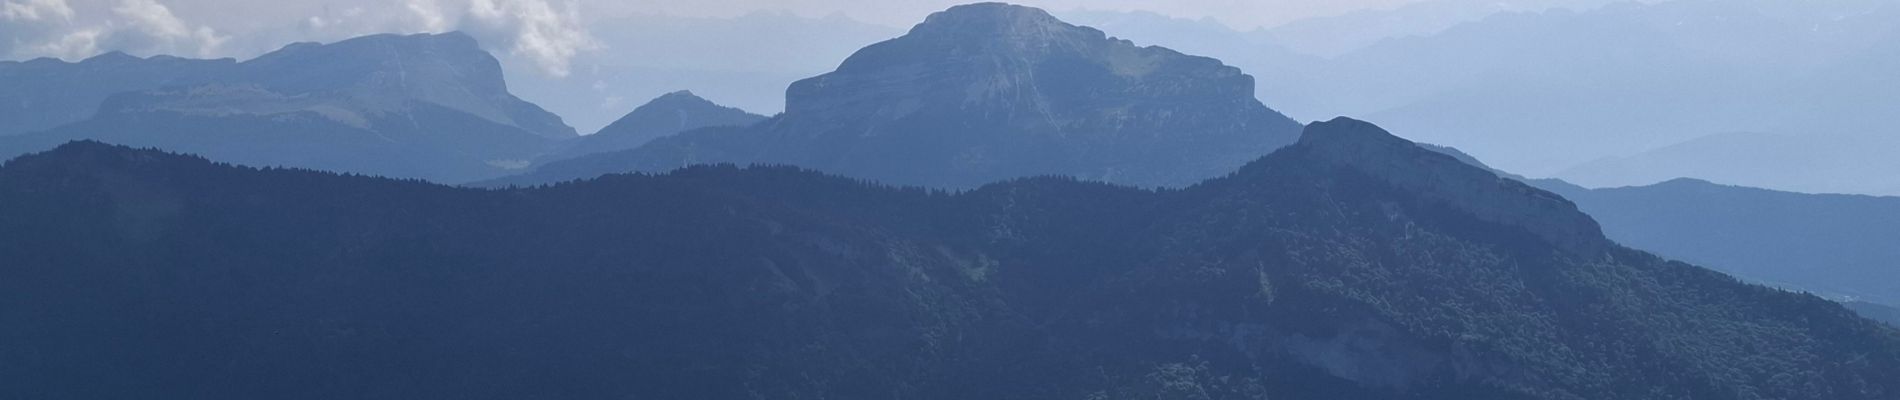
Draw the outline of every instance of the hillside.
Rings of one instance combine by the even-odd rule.
[[[701,166],[661,175],[619,175],[537,189],[483,190],[304,171],[234,167],[191,157],[81,142],[0,166],[0,232],[35,232],[0,242],[0,319],[4,342],[38,345],[0,347],[0,395],[37,398],[166,397],[219,398],[926,398],[1890,399],[1900,392],[1900,331],[1859,318],[1832,301],[1740,283],[1718,273],[1614,245],[1569,201],[1405,142],[1367,123],[1343,119],[1311,125],[1298,142],[1225,176],[1182,189],[1152,191],[1051,177],[1017,180],[959,193],[887,187],[785,167]]]

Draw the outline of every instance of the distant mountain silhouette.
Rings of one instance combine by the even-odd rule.
[[[1900,308],[1864,302],[1846,302],[1847,306],[1861,315],[1877,321],[1879,321],[1900,329]]]
[[[271,90],[294,95],[317,93],[348,95],[356,103],[375,102],[394,97],[421,101],[481,117],[492,122],[516,127],[549,139],[564,139],[576,136],[574,129],[562,123],[560,118],[510,94],[498,62],[492,55],[481,49],[473,38],[459,32],[441,34],[395,35],[371,35],[330,44],[298,43],[242,63],[247,82],[256,82]]]
[[[1846,303],[1871,318],[1893,321],[1886,308],[1900,305],[1900,272],[1891,268],[1900,251],[1890,244],[1900,240],[1900,198],[1853,195],[1806,194],[1718,184],[1696,179],[1677,179],[1649,186],[1591,189],[1555,179],[1531,179],[1497,171],[1501,175],[1565,196],[1601,223],[1607,236],[1619,243],[1712,268],[1755,282],[1816,293]],[[1487,170],[1488,166],[1452,147],[1420,145]]]
[[[1602,222],[1608,235],[1621,243],[1683,260],[1717,268],[1749,280],[1809,291],[1839,299],[1849,299],[1900,306],[1900,246],[1892,245],[1900,242],[1900,198],[1850,195],[1814,195],[1723,185],[1692,179],[1678,179],[1650,186],[1599,189],[1587,189],[1548,180],[1536,184],[1577,202],[1583,210]]]
[[[1820,298],[1739,283],[1725,275],[1612,245],[1569,201],[1415,146],[1366,123],[1344,119],[1311,125],[1301,140],[1229,175],[1179,190],[1150,191],[1058,178],[1019,179],[960,193],[893,188],[783,167],[698,166],[662,175],[620,175],[538,189],[480,190],[314,172],[230,167],[195,158],[81,142],[0,166],[0,232],[35,232],[0,242],[0,336],[21,346],[0,347],[0,395],[39,398],[189,397],[194,398],[974,398],[1699,399],[1747,396],[1784,399],[1891,399],[1899,390],[1900,334]]]
[[[229,59],[198,60],[164,56],[140,58],[117,52],[109,52],[73,64],[48,57],[22,62],[0,61],[0,137],[44,130],[90,118],[106,98],[114,94],[170,86],[199,84],[232,74],[237,68],[237,61]]]
[[[746,127],[768,118],[735,108],[722,106],[697,96],[689,91],[677,91],[658,97],[632,111],[594,134],[563,143],[563,148],[551,157],[558,158],[569,158],[582,155],[633,149],[653,140],[686,131],[715,126]]]
[[[935,14],[903,36],[865,48],[844,61],[836,71],[794,83],[787,91],[787,112],[747,130],[709,129],[661,139],[629,152],[603,154],[545,166],[535,172],[498,183],[532,184],[586,178],[614,172],[663,171],[691,164],[728,162],[789,164],[889,183],[964,188],[1020,176],[1063,175],[1140,186],[1180,186],[1222,174],[1293,140],[1300,126],[1252,98],[1253,78],[1218,61],[1113,39],[1094,29],[1067,24],[1038,9],[994,3],[958,6]]]
[[[641,101],[685,88],[722,104],[768,115],[784,110],[784,90],[790,83],[835,69],[839,61],[862,47],[904,33],[900,28],[854,20],[840,13],[812,18],[785,10],[757,11],[731,17],[696,17],[644,13],[584,19],[587,31],[608,47],[604,50],[575,54],[570,75],[556,77],[534,72],[509,76],[514,93],[560,114],[566,122],[585,132],[598,131]],[[535,70],[532,65],[522,65],[514,69]]]
[[[89,61],[73,64],[39,61],[20,65],[35,65],[37,80],[59,75],[71,79],[30,96],[58,97],[62,87],[91,88],[90,76],[111,74],[119,69],[92,67],[99,63],[178,65],[185,77],[145,81],[152,87],[110,94],[87,106],[91,117],[42,132],[0,138],[0,158],[43,149],[71,140],[85,139],[198,153],[248,165],[305,167],[355,173],[458,182],[495,177],[524,166],[559,139],[577,137],[558,117],[508,94],[498,62],[466,35],[452,33],[437,35],[375,35],[324,45],[302,42],[245,62],[189,62],[166,58]],[[81,89],[88,97],[104,90]],[[132,89],[130,83],[113,89]]]
[[[1893,157],[1895,148],[1900,148],[1900,140],[1882,131],[1807,135],[1734,133],[1712,135],[1627,156],[1605,158],[1561,171],[1554,176],[1586,187],[1609,187],[1649,185],[1680,177],[1687,177],[1747,186],[1808,193],[1847,193],[1900,196],[1900,175],[1884,173],[1900,169],[1900,157]]]
[[[1518,1],[1429,0],[1388,11],[1370,11],[1289,24],[1262,31],[1218,31],[1195,21],[1132,17],[1102,28],[1112,35],[1220,59],[1258,77],[1258,98],[1299,121],[1347,114],[1377,121],[1416,140],[1456,146],[1508,171],[1543,177],[1604,157],[1625,156],[1722,132],[1765,132],[1830,143],[1850,134],[1885,140],[1848,140],[1863,149],[1900,146],[1886,132],[1900,123],[1889,110],[1900,107],[1900,80],[1883,79],[1900,66],[1900,9],[1887,0],[1778,1],[1774,0],[1690,0],[1654,1],[1544,0]],[[1891,166],[1891,152],[1864,150],[1842,153],[1811,151],[1817,146],[1799,146],[1770,167],[1734,169],[1722,176],[1674,175],[1808,192],[1807,180],[1774,174],[1775,169],[1800,171],[1837,160],[1844,164]],[[1829,170],[1848,174],[1822,191],[1900,195],[1900,185],[1882,168]],[[1603,175],[1610,185],[1650,184],[1650,170],[1634,166],[1631,176]],[[1753,162],[1745,157],[1711,170]],[[1681,159],[1677,165],[1691,165],[1698,159]]]
[[[1433,35],[1463,24],[1476,22],[1500,14],[1587,9],[1615,3],[1621,0],[1520,0],[1503,2],[1486,0],[1421,0],[1408,2],[1390,9],[1365,9],[1337,15],[1310,18],[1245,33],[1262,42],[1276,44],[1318,57],[1336,57],[1392,39]]]

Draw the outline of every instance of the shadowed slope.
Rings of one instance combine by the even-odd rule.
[[[1309,126],[1304,140],[1228,175],[1182,190],[1148,191],[1059,178],[1020,179],[959,193],[892,188],[782,167],[694,167],[662,175],[616,175],[548,188],[490,191],[298,171],[233,168],[186,157],[81,142],[0,166],[0,232],[36,232],[0,245],[0,319],[4,342],[36,345],[0,347],[0,372],[10,393],[35,397],[360,398],[464,397],[871,398],[1209,398],[1886,399],[1900,370],[1900,334],[1822,299],[1738,283],[1723,275],[1608,244],[1568,202],[1405,143],[1357,120]]]

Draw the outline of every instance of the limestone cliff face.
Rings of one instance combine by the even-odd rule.
[[[1023,175],[1057,174],[1146,186],[1184,184],[1218,174],[1289,142],[1297,125],[1253,99],[1253,78],[1210,58],[1188,56],[1160,47],[1140,47],[1091,28],[1069,25],[1038,9],[993,3],[960,6],[933,15],[905,36],[868,47],[846,60],[837,71],[795,83],[788,91],[788,112],[773,131],[774,135],[825,143],[886,142],[877,147],[844,148],[820,147],[800,161],[847,171],[870,170],[889,162],[922,161],[907,172],[893,171],[886,179],[958,186]],[[943,168],[966,176],[927,176]]]
[[[750,130],[693,134],[657,141],[614,162],[588,162],[619,167],[550,179],[559,180],[633,170],[664,171],[694,162],[787,163],[851,176],[901,184],[965,188],[1023,176],[1062,175],[1140,186],[1182,186],[1229,172],[1294,140],[1300,125],[1259,103],[1253,96],[1253,78],[1219,61],[1112,38],[1095,29],[1067,24],[1036,8],[988,3],[959,6],[934,14],[902,37],[869,46],[845,60],[835,71],[794,83],[787,91],[787,112]]]
[[[421,101],[481,117],[497,124],[514,126],[544,138],[560,139],[578,136],[559,117],[513,95],[508,91],[499,62],[471,37],[458,32],[439,34],[397,35],[372,35],[329,44],[299,43],[243,63],[243,80],[260,84],[272,90],[290,94],[335,93],[349,96],[354,103],[394,105],[410,101]]]
[[[874,127],[920,112],[948,113],[971,107],[1004,124],[1019,127],[1074,128],[1103,117],[1132,116],[1125,111],[1159,110],[1188,111],[1207,116],[1223,112],[1237,114],[1222,120],[1272,113],[1252,99],[1253,78],[1212,58],[1188,56],[1161,47],[1139,47],[1128,41],[1109,38],[1099,30],[1067,24],[1038,9],[1000,4],[977,4],[957,7],[933,15],[903,37],[870,46],[848,58],[836,71],[792,84],[787,96],[790,120],[845,114],[875,117],[861,122]],[[1153,115],[1166,118],[1184,118],[1188,115]],[[1096,106],[1118,104],[1114,110]]]

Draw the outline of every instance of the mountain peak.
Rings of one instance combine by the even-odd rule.
[[[1129,48],[1121,53],[1139,53],[1130,42],[1118,40],[1110,40],[1104,32],[1093,28],[1067,23],[1038,8],[1001,3],[978,3],[958,6],[932,14],[898,40],[908,43],[905,48],[916,50],[928,49],[941,54],[953,56],[984,55],[1034,59],[1056,55],[1098,54],[1107,49]],[[1153,55],[1127,58],[1131,61],[1152,59]]]
[[[843,61],[834,71],[795,82],[787,88],[785,112],[742,133],[688,134],[653,142],[633,154],[579,169],[550,168],[545,171],[592,171],[613,164],[629,170],[663,171],[689,164],[712,162],[789,164],[896,184],[965,188],[1025,176],[1060,175],[1139,186],[1182,186],[1220,175],[1294,141],[1300,124],[1262,105],[1254,95],[1254,78],[1217,60],[1110,38],[1099,30],[1065,23],[1040,9],[997,3],[958,6],[932,15],[907,34],[863,48]],[[564,180],[587,177],[550,174],[534,178]]]
[[[126,63],[139,61],[144,59],[124,52],[115,50],[99,54],[82,60],[81,63],[85,63],[89,64],[96,63]]]
[[[1723,186],[1708,180],[1690,177],[1678,177],[1658,183],[1652,186],[1668,186],[1691,187]]]
[[[561,139],[577,136],[560,118],[514,96],[508,91],[500,62],[480,46],[472,36],[458,32],[435,34],[380,34],[358,37],[327,44],[297,43],[243,63],[252,80],[271,90],[293,96],[320,92],[346,93],[360,103],[393,104],[396,99],[417,99],[481,117],[500,124],[514,126],[544,138]]]
[[[310,42],[296,42],[288,44],[276,51],[262,56],[253,61],[268,61],[281,58],[285,59],[307,57],[314,55],[330,56],[337,54],[360,54],[366,52],[397,50],[408,52],[431,50],[441,52],[484,52],[473,37],[457,31],[442,33],[426,33],[404,34],[387,33],[358,36],[330,43]]]
[[[637,108],[643,108],[673,105],[716,105],[716,104],[695,94],[689,90],[681,90],[664,94]]]
[[[1020,33],[1078,29],[1079,27],[1065,23],[1042,9],[1005,3],[988,2],[955,6],[928,16],[924,22],[913,28],[912,34],[941,32],[950,33]]]
[[[723,106],[698,96],[687,90],[681,90],[662,95],[642,105],[598,132],[594,137],[603,137],[625,135],[637,137],[637,143],[683,131],[711,126],[739,126],[750,125],[766,118],[737,108]]]
[[[1412,142],[1398,137],[1370,122],[1341,116],[1330,120],[1310,124],[1300,137],[1298,144],[1323,147],[1340,146],[1369,146],[1396,147],[1415,146]]]
[[[595,133],[570,142],[552,157],[571,158],[583,155],[632,149],[656,139],[671,136],[682,132],[711,127],[739,127],[752,125],[767,118],[736,108],[723,106],[698,96],[689,91],[681,90],[662,95],[638,107]]]
[[[103,171],[124,171],[141,170],[174,159],[186,158],[204,160],[198,157],[179,155],[151,149],[142,149],[90,140],[77,140],[62,144],[50,150],[21,156],[0,164],[0,170],[10,173],[31,175],[39,171],[62,171],[85,174]]]
[[[343,40],[330,45],[345,47],[364,44],[397,44],[448,48],[471,49],[479,49],[479,44],[473,37],[458,31],[440,33],[425,33],[403,34],[390,33],[366,35]]]
[[[1577,209],[1575,204],[1559,196],[1498,175],[1449,155],[1431,150],[1399,137],[1370,122],[1342,117],[1308,125],[1297,143],[1290,149],[1306,157],[1305,161],[1322,165],[1350,169],[1471,214],[1483,220],[1522,228],[1557,247],[1576,254],[1597,254],[1611,246],[1594,220]]]
[[[105,152],[108,153],[129,152],[134,150],[129,147],[106,143],[94,140],[75,140],[58,146],[53,149],[42,153],[43,154],[88,154]]]

